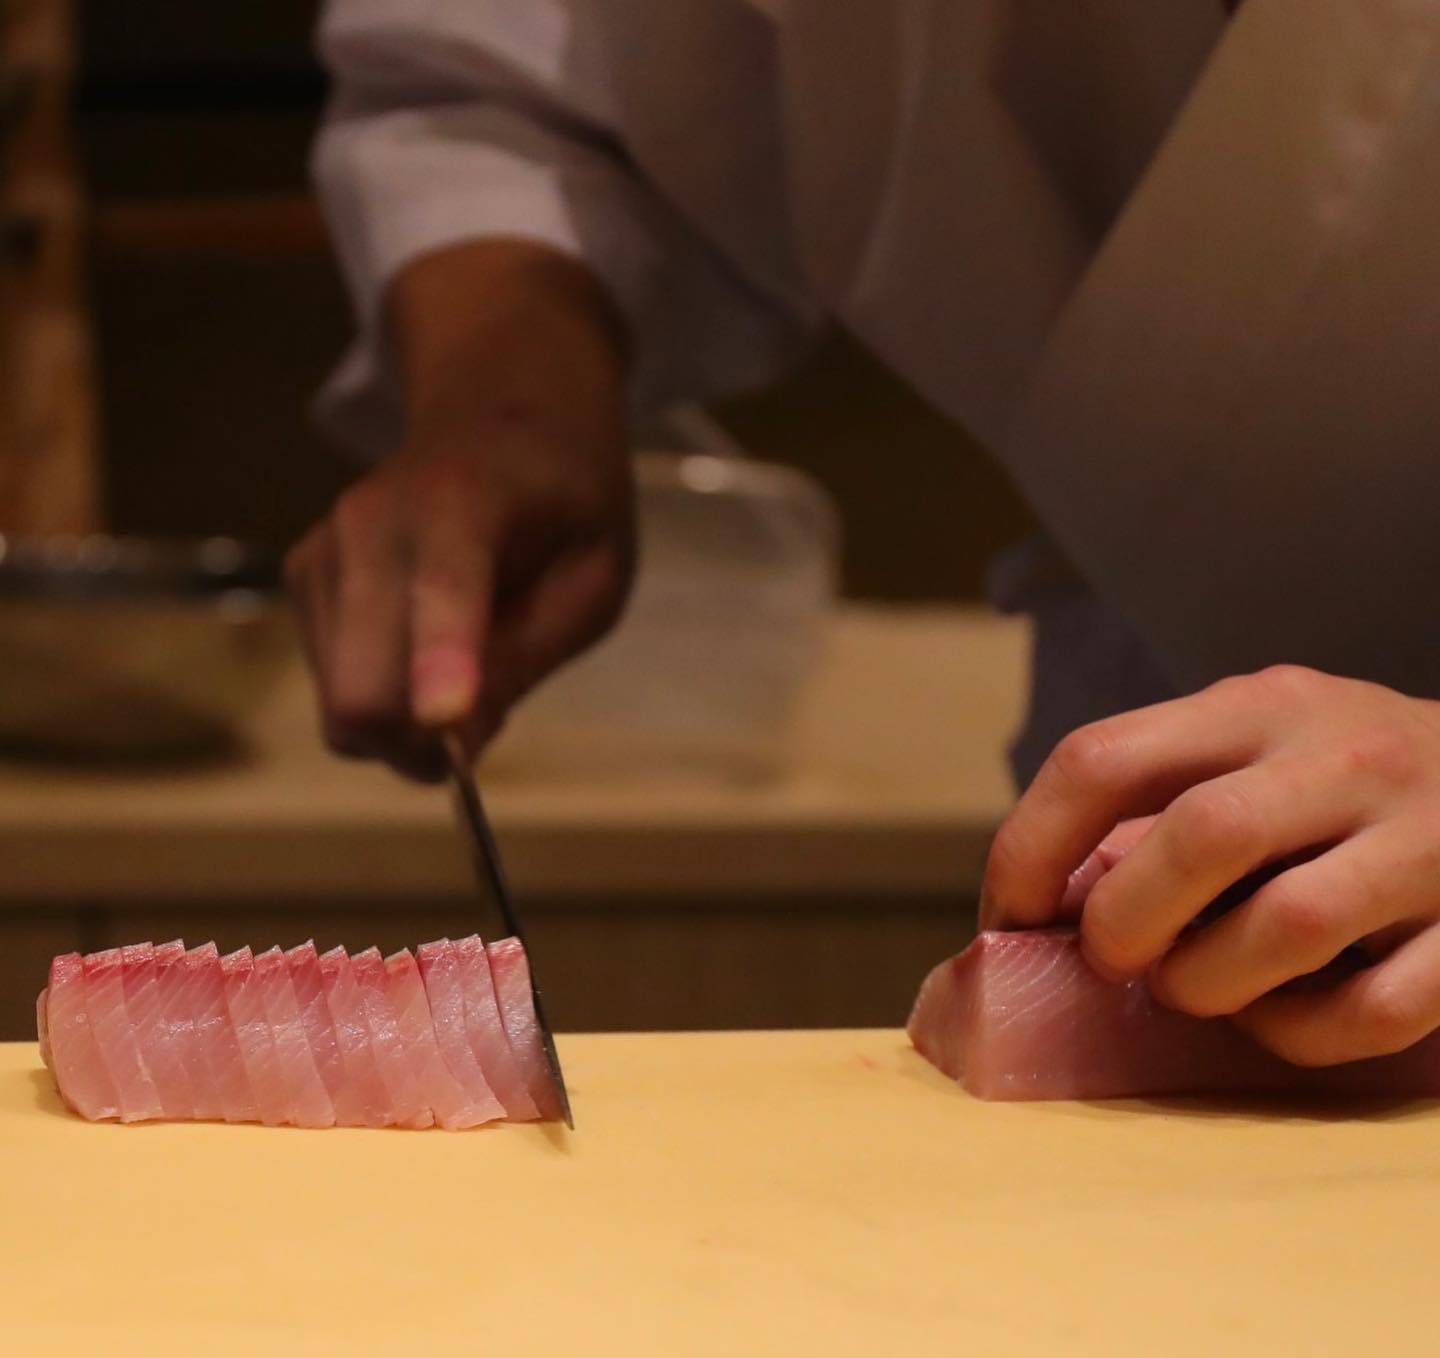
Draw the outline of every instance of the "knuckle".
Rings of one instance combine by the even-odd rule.
[[[1111,722],[1099,722],[1078,729],[1065,736],[1056,747],[1049,760],[1052,771],[1066,784],[1083,787],[1112,787],[1123,783],[1130,761],[1129,747]]]
[[[1386,784],[1405,785],[1415,780],[1421,769],[1420,753],[1411,733],[1390,724],[1381,724],[1364,729],[1351,737],[1344,753],[1348,771]]]
[[[1261,697],[1270,699],[1280,705],[1309,704],[1327,684],[1327,676],[1307,667],[1289,663],[1281,663],[1269,666],[1255,674],[1240,680]]]
[[[1301,951],[1306,958],[1318,957],[1323,961],[1334,937],[1334,921],[1331,913],[1316,894],[1306,889],[1303,883],[1283,876],[1262,891],[1257,904],[1263,911],[1273,931],[1285,940],[1288,947]]]
[[[1182,876],[1189,876],[1213,866],[1218,861],[1228,862],[1249,857],[1258,837],[1257,815],[1249,797],[1235,787],[1213,784],[1192,789],[1178,797],[1161,821],[1168,823],[1164,841],[1172,861]]]

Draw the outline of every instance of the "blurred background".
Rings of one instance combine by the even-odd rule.
[[[307,183],[306,155],[327,90],[310,51],[316,5],[295,0],[0,1],[0,533],[31,551],[29,571],[0,590],[0,863],[0,1038],[25,1036],[49,955],[165,935],[221,942],[411,943],[477,926],[445,798],[327,758],[316,743],[302,668],[275,600],[247,574],[244,552],[166,567],[194,597],[164,599],[151,560],[142,599],[81,600],[36,587],[34,543],[99,532],[153,540],[222,538],[282,550],[361,468],[315,430],[308,405],[348,338],[348,308]],[[557,1026],[575,1028],[897,1023],[924,968],[964,941],[985,841],[1008,799],[1002,750],[1022,700],[1025,639],[1020,624],[988,616],[979,601],[986,559],[1025,531],[1025,512],[981,453],[843,336],[832,332],[782,385],[711,412],[749,459],[803,473],[799,479],[663,464],[649,506],[658,548],[628,642],[574,680],[497,754],[489,779],[497,822],[533,924]],[[649,729],[617,696],[639,668],[650,670],[643,707],[671,710],[671,730]],[[67,550],[62,575],[89,581],[116,563]],[[721,705],[748,692],[750,708],[698,710],[708,667]],[[81,737],[98,712],[128,738]],[[715,598],[748,599],[745,635]],[[160,730],[183,704],[193,741]],[[677,617],[719,619],[678,643]],[[781,630],[815,645],[777,647]]]

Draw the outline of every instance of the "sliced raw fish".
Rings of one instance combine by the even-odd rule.
[[[435,1120],[417,1077],[412,1057],[406,1046],[390,995],[384,962],[377,948],[370,947],[351,959],[352,970],[364,1005],[377,1070],[390,1102],[393,1122],[402,1126],[421,1128],[433,1125]]]
[[[436,1041],[448,1068],[465,1089],[473,1104],[487,1111],[482,1121],[504,1118],[508,1112],[490,1084],[471,1047],[465,1019],[464,991],[462,986],[459,961],[449,940],[423,944],[417,951],[417,961],[432,1019]]]
[[[193,1039],[217,1099],[218,1116],[231,1123],[259,1121],[257,1106],[240,1052],[239,1044],[226,1001],[224,978],[216,945],[211,942],[186,952],[186,959],[194,1005]]]
[[[150,943],[125,946],[122,950],[122,987],[126,1013],[132,1025],[138,1050],[157,1093],[162,1115],[169,1120],[194,1117],[194,1106],[179,1044],[166,1023],[162,1011],[154,949]]]
[[[49,1043],[48,1024],[48,1007],[49,993],[47,987],[42,989],[37,998],[36,1007],[37,1035],[39,1051],[42,1062],[47,1068],[53,1071],[54,1067],[53,1057]]]
[[[281,1070],[270,1025],[262,998],[251,949],[246,946],[222,957],[219,962],[225,1000],[248,1084],[255,1102],[258,1119],[268,1125],[279,1125],[289,1119],[291,1101],[287,1082]]]
[[[188,980],[184,959],[186,950],[183,941],[173,940],[154,948],[155,983],[160,1015],[157,1032],[176,1076],[176,1093],[184,1098],[185,1118],[192,1119],[210,1116],[203,1108],[204,1097],[197,1087],[196,1053],[193,1047],[193,1016],[186,1007]]]
[[[312,940],[286,951],[285,957],[299,1012],[301,1025],[306,1035],[317,1071],[333,1106],[335,1123],[344,1126],[365,1125],[356,1091],[346,1080],[334,1029],[321,988],[321,978],[316,950]]]
[[[92,1120],[119,1118],[120,1109],[115,1086],[92,1033],[87,1011],[83,962],[78,952],[56,956],[51,965],[47,993],[46,1033],[58,1087],[65,1102],[82,1116]]]
[[[976,1097],[1001,1100],[1098,1099],[1154,1095],[1311,1093],[1335,1096],[1440,1097],[1440,1033],[1398,1054],[1321,1069],[1295,1067],[1268,1052],[1224,1019],[1198,1019],[1155,1004],[1144,980],[1114,985],[1100,978],[1084,961],[1078,932],[1070,929],[982,933],[968,949],[935,968],[922,985],[907,1027],[917,1051]]]
[[[490,944],[486,948],[503,1025],[526,1080],[527,1089],[544,1119],[553,1120],[563,1115],[535,1012],[528,961],[523,947],[517,938],[506,938]]]
[[[218,954],[212,942],[205,948],[186,951],[183,956],[184,981],[180,1001],[189,1017],[188,1035],[189,1069],[195,1094],[197,1119],[218,1120],[225,1116],[221,1090],[222,1073],[217,1064],[217,1054],[213,1048],[213,1028],[222,1019],[229,1026],[223,1003],[223,988],[218,969]]]
[[[369,1026],[348,955],[341,946],[321,954],[318,962],[323,994],[331,1020],[346,1083],[353,1092],[353,1108],[361,1125],[372,1127],[389,1126],[394,1120],[389,1097],[380,1079],[371,1045]]]
[[[459,1130],[503,1118],[504,1110],[480,1077],[483,1091],[477,1099],[445,1060],[435,1031],[434,1018],[415,958],[408,950],[402,950],[385,959],[387,979],[399,1026],[427,1101],[439,1125],[448,1130]]]
[[[277,1063],[285,1089],[287,1121],[299,1127],[323,1127],[334,1125],[334,1109],[322,1082],[300,1017],[298,1004],[284,955],[277,946],[255,956],[254,966],[261,999],[274,1041]]]
[[[35,1010],[41,1054],[69,1108],[90,1120],[218,1120],[320,1127],[337,1125],[465,1128],[503,1119],[532,1118],[558,1106],[537,1028],[523,949],[517,940],[502,940],[490,954],[474,937],[454,945],[444,940],[420,948],[423,966],[408,949],[385,959],[372,947],[352,959],[339,947],[317,958],[313,944],[255,955],[246,947],[221,958],[212,942],[187,950],[182,942],[134,944],[81,957],[72,953],[56,958]]]
[[[478,936],[472,935],[446,945],[454,954],[458,963],[463,991],[466,1028],[472,1051],[511,1120],[533,1120],[540,1117],[540,1111],[530,1093],[525,1075],[502,1022],[491,969],[484,944]]]
[[[121,949],[113,948],[90,954],[83,959],[87,1015],[92,1033],[115,1085],[122,1121],[131,1122],[157,1119],[164,1116],[163,1106],[137,1044],[135,1027],[126,1009],[123,994],[123,955]]]

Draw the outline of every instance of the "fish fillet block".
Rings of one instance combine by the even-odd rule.
[[[968,949],[935,968],[923,983],[908,1023],[908,1034],[920,1054],[978,1098],[1001,1100],[1099,1099],[1164,1095],[1308,1093],[1344,1097],[1440,1098],[1440,1033],[1399,1054],[1319,1069],[1298,1068],[1267,1052],[1224,1019],[1199,1019],[1165,1009],[1153,1001],[1143,980],[1115,985],[1101,979],[1084,960],[1076,930],[982,933]]]

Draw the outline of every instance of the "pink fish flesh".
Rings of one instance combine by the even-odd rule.
[[[305,1126],[442,1126],[450,1130],[536,1116],[537,1105],[558,1116],[558,1100],[537,1034],[524,951],[515,939],[500,941],[498,975],[492,973],[485,944],[475,938],[422,946],[422,965],[407,949],[384,959],[372,948],[352,958],[339,947],[318,958],[312,944],[254,955],[247,948],[220,958],[212,943],[187,951],[183,943],[132,945],[83,957],[73,952],[56,958],[36,1007],[41,1053],[67,1106],[88,1120],[219,1120]]]
[[[1086,964],[1075,929],[982,933],[969,948],[935,968],[922,985],[908,1023],[908,1034],[920,1054],[978,1098],[1000,1100],[1058,1100],[1213,1094],[1310,1094],[1345,1097],[1440,1098],[1440,1032],[1401,1053],[1325,1068],[1300,1068],[1275,1057],[1224,1019],[1197,1019],[1157,1005],[1143,981],[1111,985]]]

